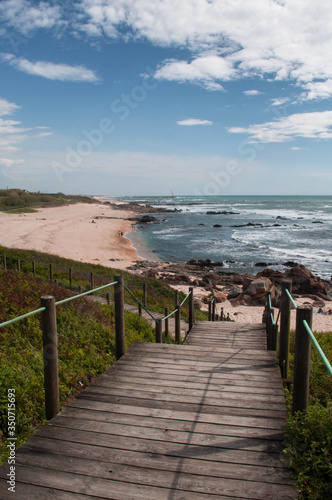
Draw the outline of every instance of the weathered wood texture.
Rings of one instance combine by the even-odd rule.
[[[216,323],[197,323],[188,337],[185,345],[174,345],[138,343],[132,346],[120,360],[101,376],[19,449],[17,457],[15,498],[27,500],[45,499],[78,500],[102,499],[183,500],[234,499],[279,500],[296,498],[289,471],[281,463],[286,412],[282,384],[275,353],[266,350],[264,332],[262,326]],[[0,499],[14,498],[7,490],[6,478],[8,464],[0,468]]]

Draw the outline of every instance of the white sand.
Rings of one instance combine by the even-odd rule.
[[[9,214],[0,212],[0,244],[8,248],[29,249],[53,254],[63,257],[89,263],[99,264],[120,269],[124,269],[140,259],[128,238],[119,235],[120,231],[124,235],[132,230],[133,222],[125,219],[135,216],[134,212],[115,210],[106,205],[98,204],[76,204],[66,206],[39,209],[38,213],[16,214]],[[94,219],[98,216],[104,218]],[[115,217],[110,219],[104,217]]]
[[[225,314],[229,313],[231,319],[237,322],[244,323],[261,323],[264,307],[260,306],[239,306],[233,307],[229,300],[222,303],[216,304],[216,311],[219,315],[222,307]],[[332,315],[317,314],[318,308],[314,306],[313,323],[313,331],[321,332],[332,332]],[[194,288],[194,294],[199,300],[211,293],[206,291],[203,288]],[[303,305],[304,303],[312,305],[313,300],[308,298],[295,299],[296,305]],[[186,294],[189,292],[189,286],[181,285],[172,285],[172,287]],[[291,328],[295,330],[296,318],[296,310],[291,310]],[[325,309],[332,309],[332,302],[327,302]],[[277,317],[279,309],[275,309],[275,320]],[[204,310],[208,310],[208,306],[204,305],[202,309]]]

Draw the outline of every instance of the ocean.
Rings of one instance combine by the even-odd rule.
[[[263,263],[274,269],[283,271],[287,268],[283,264],[289,261],[304,265],[314,274],[331,280],[332,270],[332,196],[219,196],[213,197],[185,196],[173,197],[127,197],[122,200],[149,204],[153,206],[177,209],[182,212],[154,214],[159,222],[139,225],[135,230],[127,235],[140,256],[148,259],[172,262],[186,262],[191,259],[207,259],[223,263],[222,270],[255,274],[261,270],[256,264]]]

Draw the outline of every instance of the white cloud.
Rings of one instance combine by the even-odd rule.
[[[4,165],[6,167],[11,167],[18,164],[23,164],[24,162],[24,160],[22,159],[16,159],[0,158],[0,165]]]
[[[247,91],[243,91],[243,95],[244,94],[248,96],[256,96],[262,94],[262,92],[257,90],[245,90]]]
[[[224,58],[213,55],[206,55],[196,58],[191,62],[171,60],[164,63],[164,64],[155,74],[155,78],[160,79],[183,82],[187,81],[201,84],[210,90],[223,90],[223,87],[214,80],[221,80],[225,81],[235,77],[236,71]]]
[[[27,34],[36,29],[49,29],[64,22],[61,19],[61,11],[60,6],[51,4],[42,0],[39,3],[26,0],[3,0],[0,4],[0,19],[8,25],[14,28],[23,34]]]
[[[92,71],[82,66],[72,66],[65,64],[60,64],[44,61],[40,61],[32,62],[24,58],[18,58],[11,54],[2,54],[0,56],[3,60],[23,72],[31,75],[40,76],[52,80],[79,82],[97,82],[101,79]]]
[[[81,4],[82,20],[77,24],[94,35],[104,33],[111,37],[121,36],[146,39],[155,44],[189,49],[193,55],[186,60],[173,61],[165,60],[156,73],[156,77],[172,81],[200,83],[211,89],[213,83],[220,86],[220,81],[259,76],[279,80],[291,80],[303,86],[318,79],[324,81],[332,78],[332,64],[330,53],[332,34],[332,9],[326,0],[296,0],[285,2],[278,2],[273,0],[219,1],[194,0],[178,2],[171,0],[156,3],[148,0],[83,0]],[[213,59],[202,65],[202,60],[208,52]],[[318,91],[315,98],[326,98],[326,92]],[[312,91],[307,97],[312,100]]]
[[[193,119],[188,119],[180,121],[177,121],[178,126],[179,125],[186,126],[207,125],[212,125],[213,123],[212,121],[206,120],[195,119],[191,118]]]
[[[250,142],[283,142],[291,140],[297,137],[316,139],[332,139],[332,111],[323,111],[325,112],[302,113],[294,114],[287,117],[280,118],[273,122],[267,122],[263,124],[252,125],[246,128],[236,127],[228,128],[228,132],[245,134],[249,135]]]
[[[307,101],[313,100],[328,99],[332,97],[332,78],[322,81],[316,81],[310,82],[302,86],[307,90],[301,96],[302,100],[309,100]]]
[[[298,147],[293,147],[290,149],[294,150],[298,151],[296,150],[301,150],[304,148]]]
[[[258,77],[273,80],[289,80],[299,85],[302,100],[326,99],[331,97],[332,63],[331,54],[332,26],[332,8],[327,0],[291,0],[286,1],[268,0],[181,0],[165,0],[157,2],[150,0],[76,0],[70,3],[64,2],[21,0],[3,0],[0,4],[0,19],[3,25],[13,27],[24,35],[35,29],[52,29],[56,34],[59,27],[68,29],[72,33],[80,33],[94,40],[103,36],[117,38],[148,41],[153,44],[166,47],[186,49],[190,55],[178,60],[165,60],[156,71],[156,78],[173,81],[197,83],[210,90],[222,90],[222,82],[231,80]],[[50,78],[77,81],[98,81],[96,75],[85,68],[47,63],[33,63],[22,59],[15,62],[24,71]]]
[[[289,98],[273,98],[275,99],[271,99],[271,106],[281,106],[289,102]]]
[[[19,106],[14,103],[12,103],[8,101],[5,99],[0,98],[0,116],[6,115],[10,115],[14,113],[18,108],[19,110]]]

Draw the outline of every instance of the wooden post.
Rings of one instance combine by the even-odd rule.
[[[138,313],[141,318],[142,315],[142,307],[141,303],[138,303]]]
[[[110,305],[110,294],[108,291],[106,294],[106,299],[107,305]]]
[[[308,406],[310,370],[311,344],[311,339],[303,324],[303,320],[306,320],[310,328],[312,327],[312,322],[313,310],[311,306],[300,306],[297,308],[296,321],[296,336],[295,341],[294,364],[293,392],[292,411],[293,414],[299,411],[306,411]]]
[[[224,319],[223,307],[222,309],[221,307],[220,316],[220,321],[223,321]]]
[[[20,271],[21,269],[20,262],[20,258],[17,258],[17,270]]]
[[[177,308],[177,305],[179,301],[178,298],[178,290],[175,290],[174,295],[175,296],[174,299],[175,308]]]
[[[169,318],[165,319],[165,336],[167,337],[169,333]],[[169,311],[168,307],[165,307],[165,310],[164,315],[168,317]]]
[[[53,269],[52,264],[49,264],[49,270],[50,280],[53,281]]]
[[[273,324],[272,326],[271,324],[270,339],[270,350],[276,351],[277,350],[278,340],[278,324]]]
[[[195,322],[194,317],[194,291],[193,287],[189,287],[189,292],[191,292],[189,298],[189,331],[191,330]]]
[[[3,264],[5,271],[7,269],[6,256],[4,253],[3,258]]]
[[[155,322],[155,332],[156,343],[162,343],[162,321],[161,319],[157,319]]]
[[[56,313],[55,298],[51,296],[43,296],[41,299],[41,306],[47,308],[42,313],[43,350],[44,366],[45,407],[46,419],[49,420],[53,418],[59,411],[59,393],[58,370],[57,330],[56,319]]]
[[[114,298],[115,320],[116,344],[116,360],[120,359],[125,353],[125,336],[124,313],[124,296],[123,275],[115,275],[113,280],[118,282],[114,286]]]
[[[212,321],[215,321],[216,307],[216,301],[215,298],[212,304]]]
[[[33,276],[36,277],[36,264],[34,260],[32,263],[32,266]]]
[[[267,316],[266,317],[266,323],[267,343],[267,349],[270,350],[271,350],[271,338],[273,326],[272,319],[273,317],[274,319],[274,309],[269,307],[267,307],[266,312]],[[272,314],[272,318],[271,317]]]
[[[279,364],[283,379],[288,378],[289,368],[289,354],[290,332],[290,322],[291,302],[286,292],[287,288],[290,294],[292,291],[292,282],[288,280],[285,280],[281,282],[282,295],[281,293],[280,312],[280,334],[279,357]]]
[[[94,288],[94,276],[92,272],[90,272],[90,289],[93,290]]]
[[[147,291],[146,282],[143,282],[143,302],[142,302],[144,306],[145,308],[147,304]]]
[[[230,321],[230,317],[228,312],[227,315],[226,321]]]
[[[211,321],[212,319],[212,305],[211,300],[209,300],[208,305],[208,321]]]
[[[79,294],[83,293],[82,292],[82,286],[80,285],[79,284],[78,289]]]
[[[177,344],[180,344],[181,338],[181,322],[180,324],[181,318],[181,309],[180,304],[177,304],[176,306],[177,310],[175,314],[175,340]]]
[[[69,284],[71,288],[72,286],[72,268],[69,268]]]

